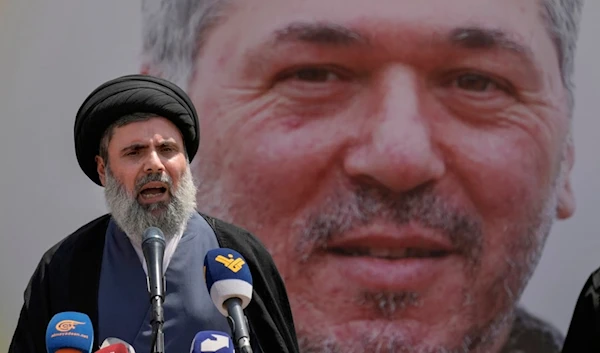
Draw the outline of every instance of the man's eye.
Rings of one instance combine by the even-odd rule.
[[[338,79],[339,77],[338,75],[330,70],[323,68],[303,68],[292,73],[287,77],[301,81],[314,82],[326,82]]]
[[[491,79],[485,76],[477,74],[464,74],[456,78],[454,85],[458,88],[469,91],[478,92],[485,92],[491,89],[495,89],[499,88],[497,84]]]

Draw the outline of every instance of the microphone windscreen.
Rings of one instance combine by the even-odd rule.
[[[228,334],[218,331],[201,331],[196,334],[192,342],[190,353],[235,353],[235,349],[231,338]]]
[[[149,241],[156,241],[160,242],[164,247],[166,243],[165,238],[163,233],[159,228],[155,227],[148,227],[144,232],[142,238],[142,244],[144,244]]]
[[[128,348],[122,343],[116,343],[104,347],[94,353],[128,353]]]
[[[228,299],[233,298],[239,298],[242,302],[242,308],[245,308],[251,301],[253,288],[250,270],[241,254],[231,249],[225,248],[218,248],[207,252],[204,263],[204,268],[206,284],[212,300],[216,307],[224,316],[228,315],[224,302]]]
[[[128,343],[125,341],[118,338],[112,337],[107,337],[103,342],[100,347],[100,348],[104,348],[115,344],[120,344],[124,345],[127,349],[126,353],[136,353],[134,348]]]
[[[53,316],[48,325],[46,332],[46,345],[48,353],[55,353],[62,349],[72,349],[87,353],[91,352],[94,339],[93,325],[88,315],[77,312],[62,312]]]

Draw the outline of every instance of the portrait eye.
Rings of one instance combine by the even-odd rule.
[[[325,108],[324,104],[339,104],[342,100],[348,98],[354,91],[353,86],[354,78],[356,74],[350,70],[334,65],[321,64],[321,65],[314,64],[310,65],[290,67],[286,70],[281,71],[275,75],[271,82],[272,86],[279,95],[286,97],[288,103],[299,103],[304,104],[302,108],[296,105],[296,109],[301,109],[305,112],[308,108],[321,111]],[[313,110],[313,115],[316,115],[315,110]]]
[[[337,74],[334,73],[330,70],[322,68],[305,68],[299,70],[295,72],[294,77],[295,78],[302,81],[319,82],[325,82],[333,80],[338,78]]]
[[[462,71],[464,72],[452,73],[443,79],[442,84],[445,89],[442,96],[446,104],[453,109],[467,115],[476,112],[481,116],[481,112],[485,111],[487,112],[501,110],[513,104],[518,97],[518,92],[508,80],[500,78],[490,74]]]
[[[306,83],[326,83],[334,81],[338,81],[343,78],[341,73],[339,73],[339,70],[335,70],[331,68],[325,67],[304,67],[302,68],[296,68],[292,70],[288,70],[278,75],[277,80],[280,81],[291,80]]]
[[[498,85],[495,80],[483,75],[471,73],[463,74],[455,78],[453,84],[457,88],[467,91],[474,92],[487,92],[491,90],[499,89],[503,88]]]

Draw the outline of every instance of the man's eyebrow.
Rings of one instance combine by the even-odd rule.
[[[121,153],[123,153],[131,151],[140,151],[149,148],[149,144],[139,143],[135,143],[128,145],[121,149]],[[171,139],[167,140],[164,140],[156,145],[160,148],[168,147],[172,148],[179,149],[177,142]]]
[[[248,64],[248,72],[264,71],[269,72],[269,53],[276,53],[276,48],[285,44],[302,43],[334,48],[345,48],[355,46],[365,46],[372,47],[376,44],[368,33],[363,33],[359,30],[340,24],[329,22],[321,22],[302,21],[290,23],[273,31],[261,44],[246,50],[245,54]],[[518,65],[528,72],[539,72],[537,61],[532,48],[526,44],[524,40],[515,33],[508,30],[494,28],[483,25],[470,25],[445,29],[440,29],[432,34],[428,43],[434,47],[424,47],[424,51],[438,46],[460,50],[466,52],[482,52],[486,51],[508,54],[519,61]]]
[[[321,22],[293,22],[273,32],[271,44],[275,45],[287,42],[304,42],[316,44],[338,45],[342,46],[356,44],[369,44],[368,39],[363,36],[358,32],[350,28],[337,24]]]
[[[132,150],[140,150],[145,148],[149,148],[147,144],[135,143],[133,144],[128,145],[120,150],[122,151],[120,152],[124,152]]]
[[[270,44],[278,44],[297,41],[318,44],[340,45],[363,44],[369,44],[369,39],[357,31],[345,26],[333,23],[321,22],[294,22],[274,31]],[[509,33],[501,30],[474,26],[468,27],[461,27],[451,30],[447,38],[450,43],[467,49],[492,49],[496,48],[509,50],[521,55],[532,56],[532,50],[512,37]]]
[[[483,49],[492,50],[497,49],[507,51],[517,55],[533,65],[535,61],[533,51],[530,47],[520,42],[507,32],[500,30],[481,27],[460,27],[452,30],[447,37],[448,41],[453,45],[466,49],[475,49],[473,50]]]
[[[168,147],[172,148],[179,149],[179,146],[175,140],[171,139],[169,140],[165,140],[159,143],[158,146],[159,147],[163,148],[164,147]]]

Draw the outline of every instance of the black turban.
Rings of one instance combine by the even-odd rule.
[[[199,147],[199,124],[196,110],[190,99],[183,90],[171,82],[152,76],[135,74],[123,76],[109,81],[96,88],[86,99],[81,106],[76,117],[74,129],[75,147],[78,163],[86,175],[97,184],[101,185],[97,171],[95,156],[99,154],[100,141],[107,128],[121,117],[134,113],[148,113],[165,118],[175,124],[182,134],[189,161],[193,159]]]

